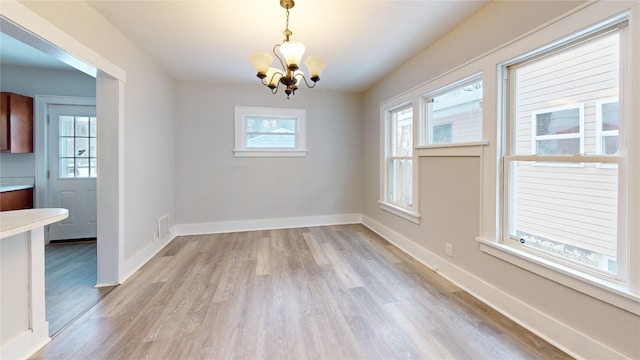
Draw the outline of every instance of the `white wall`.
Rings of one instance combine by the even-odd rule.
[[[95,97],[96,90],[94,78],[79,71],[43,69],[31,67],[2,64],[0,68],[0,91],[12,92],[27,96],[44,95]],[[0,177],[35,177],[35,158],[34,153],[28,154],[0,154]]]
[[[349,214],[359,214],[362,206],[360,150],[360,95],[323,91],[321,82],[316,89],[302,89],[288,101],[283,93],[274,95],[256,80],[256,85],[235,85],[188,82],[179,82],[177,87],[176,148],[176,217],[179,224],[203,224],[230,221],[291,218]],[[234,158],[234,109],[236,105],[241,106],[306,108],[306,125],[308,153],[306,157],[272,158]]]
[[[530,2],[500,1],[491,3],[437,42],[394,71],[364,94],[363,143],[364,216],[366,223],[429,265],[439,268],[440,272],[519,321],[525,324],[572,354],[588,358],[601,358],[603,354],[640,358],[639,338],[640,318],[632,313],[561,285],[482,252],[475,237],[480,235],[480,219],[490,218],[496,214],[482,213],[481,191],[483,175],[495,169],[485,169],[480,156],[449,157],[445,156],[420,157],[419,181],[421,225],[417,225],[381,210],[378,204],[380,185],[380,103],[392,98],[474,59],[523,34],[577,6],[581,2]],[[445,256],[445,243],[453,243],[454,257]],[[485,117],[484,122],[494,122],[490,127],[495,128],[495,119]],[[485,102],[485,106],[495,106],[495,103]],[[495,84],[494,78],[486,80]]]
[[[174,191],[175,187],[174,154],[174,107],[175,95],[173,79],[104,18],[85,2],[57,1],[37,2],[23,1],[22,4],[69,35],[126,72],[126,82],[124,86],[124,129],[119,133],[124,141],[124,179],[123,218],[124,224],[123,249],[124,265],[120,278],[126,277],[152,255],[164,242],[152,240],[152,232],[156,229],[158,216],[169,214],[171,224],[174,224]]]

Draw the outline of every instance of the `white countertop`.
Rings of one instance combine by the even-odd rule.
[[[39,208],[33,209],[8,211],[0,212],[0,239],[6,238],[35,228],[40,227],[66,219],[68,216],[68,210],[61,208]]]

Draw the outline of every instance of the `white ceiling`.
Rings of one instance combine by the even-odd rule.
[[[271,52],[272,47],[283,40],[282,32],[285,27],[285,11],[276,0],[140,1],[113,1],[89,0],[89,4],[99,12],[176,79],[204,81],[255,83],[259,81],[247,56],[254,52]],[[293,33],[292,39],[306,44],[307,54],[324,58],[328,64],[318,86],[327,89],[359,92],[372,85],[395,67],[399,66],[489,2],[485,0],[458,1],[453,0],[296,0],[295,7],[290,10],[290,28]],[[9,52],[2,40],[2,62]]]

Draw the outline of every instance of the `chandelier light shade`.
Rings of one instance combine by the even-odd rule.
[[[320,79],[321,74],[326,65],[324,61],[317,57],[307,56],[304,62],[307,69],[307,77],[299,67],[305,52],[305,48],[304,44],[298,41],[292,41],[290,38],[293,33],[288,29],[289,21],[289,9],[293,8],[295,4],[293,0],[280,0],[280,4],[286,11],[286,26],[283,34],[285,37],[282,43],[274,46],[272,52],[278,60],[280,64],[280,68],[272,67],[273,59],[271,55],[265,52],[251,54],[249,58],[255,69],[257,77],[261,79],[261,83],[271,89],[271,93],[276,94],[281,84],[288,99],[295,94],[301,81],[309,88],[313,88]]]

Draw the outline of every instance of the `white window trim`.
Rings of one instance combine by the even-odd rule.
[[[585,274],[574,269],[532,254],[511,246],[498,243],[489,239],[477,238],[480,243],[481,251],[506,261],[531,272],[550,279],[576,290],[621,308],[640,316],[640,296],[630,291],[626,285],[612,280],[608,281],[602,278]]]
[[[380,142],[381,146],[380,185],[380,199],[378,202],[381,209],[416,224],[419,224],[421,217],[417,210],[419,209],[418,198],[418,168],[417,153],[414,148],[412,152],[412,202],[411,206],[407,206],[388,200],[389,173],[390,119],[389,114],[394,111],[408,107],[413,107],[413,120],[412,139],[414,146],[417,137],[416,124],[416,119],[418,112],[414,102],[405,98],[401,98],[381,104],[380,109]]]
[[[235,106],[235,147],[233,151],[235,157],[306,157],[307,153],[306,144],[306,110],[302,109],[281,108],[257,107]],[[295,118],[296,122],[296,148],[287,149],[285,148],[247,148],[246,143],[246,117],[251,115]]]

